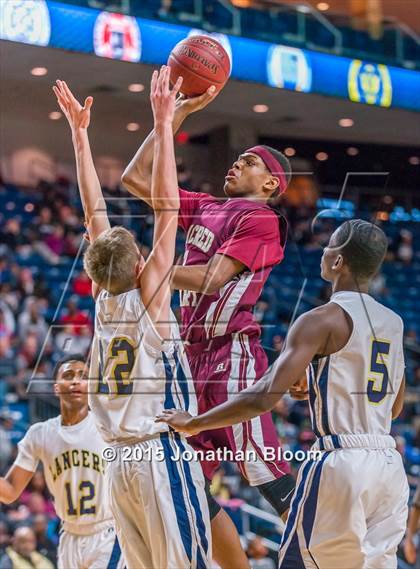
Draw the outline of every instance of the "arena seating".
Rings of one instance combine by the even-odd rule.
[[[71,185],[62,181],[55,186],[42,183],[39,189],[21,189],[11,185],[0,185],[0,199],[4,205],[0,224],[0,438],[7,437],[15,445],[22,436],[28,424],[51,416],[56,410],[51,401],[51,396],[43,395],[41,404],[26,394],[33,373],[39,377],[48,377],[55,361],[62,354],[58,338],[65,325],[62,318],[69,315],[69,301],[77,301],[76,322],[84,322],[83,326],[89,331],[93,316],[93,303],[89,294],[75,294],[75,282],[82,270],[83,226],[80,205]],[[300,237],[298,241],[293,240],[294,228],[292,224],[285,260],[273,270],[256,312],[263,329],[262,338],[271,362],[278,354],[297,305],[296,315],[325,301],[328,296],[326,286],[318,274],[322,242]],[[409,387],[415,388],[420,372],[418,361],[420,329],[416,295],[420,281],[420,224],[412,222],[397,223],[385,222],[382,226],[390,239],[390,258],[384,265],[376,295],[381,301],[400,314],[405,322],[406,338],[407,380]],[[244,503],[267,510],[267,504],[262,505],[260,495],[242,484],[234,467],[225,464],[224,473],[220,476],[218,493],[240,529],[245,520],[249,534],[263,535],[272,543],[279,542],[279,532],[273,524],[251,513],[244,518],[240,505]],[[285,447],[295,450],[308,448],[313,440],[309,422],[307,405],[286,397],[275,411],[276,424]],[[393,427],[410,476],[420,471],[419,433],[413,421],[417,404],[414,397],[409,398],[402,416]],[[111,213],[123,213],[125,222],[148,248],[151,242],[152,217],[146,207],[119,190],[106,194],[119,197],[118,206],[110,205]],[[31,296],[36,296],[44,303],[40,320],[55,327],[47,342],[39,341],[34,353],[28,357],[28,338],[33,332],[21,336],[21,314],[27,311]],[[399,259],[398,246],[402,230],[412,234],[413,258]],[[66,230],[53,244],[48,239],[60,223]],[[88,349],[90,338],[80,338],[76,330],[73,340]],[[56,525],[51,517],[51,537],[56,539]],[[0,515],[6,518],[13,507],[3,508]],[[13,459],[13,450],[4,462],[0,459],[2,467]],[[61,253],[53,252],[51,247],[58,244],[63,248]],[[182,251],[182,235],[178,243],[178,252]],[[6,315],[12,318],[13,330],[8,323]],[[301,302],[296,305],[301,292]]]

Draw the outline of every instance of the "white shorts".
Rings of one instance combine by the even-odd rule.
[[[123,569],[125,565],[124,562],[114,527],[110,526],[97,533],[89,535],[75,535],[64,530],[60,535],[58,551],[58,569]]]
[[[154,439],[129,446],[129,455],[124,447],[119,447],[115,461],[109,463],[106,472],[110,494],[110,505],[115,519],[116,529],[128,569],[208,569],[211,565],[211,545],[210,520],[205,492],[204,477],[199,463],[182,459],[176,460],[178,454],[184,450],[193,451],[184,438],[175,433],[164,433]],[[131,456],[131,460],[126,460],[127,456]]]
[[[308,460],[301,467],[279,554],[279,569],[397,569],[396,550],[404,535],[407,520],[408,484],[401,457],[395,449],[346,448],[323,453],[321,460]]]

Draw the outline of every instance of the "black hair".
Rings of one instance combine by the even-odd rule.
[[[343,256],[345,262],[350,268],[352,275],[357,279],[368,280],[374,276],[378,271],[383,261],[387,251],[388,245],[388,241],[386,236],[382,229],[372,223],[358,219],[354,219],[345,222],[338,228],[335,236],[336,241],[331,247],[339,247]]]
[[[54,383],[57,379],[57,378],[60,368],[66,363],[73,361],[81,362],[85,363],[86,359],[83,355],[79,353],[74,353],[76,354],[70,354],[65,356],[59,360],[58,361],[55,365],[53,372],[53,377]]]

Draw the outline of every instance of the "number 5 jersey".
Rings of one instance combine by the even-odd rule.
[[[196,415],[197,410],[195,393],[175,317],[171,312],[171,337],[163,340],[156,330],[141,299],[140,289],[134,289],[114,296],[102,289],[96,301],[95,330],[92,349],[89,379],[89,403],[101,434],[107,443],[123,443],[130,444],[168,430],[168,425],[161,423],[155,423],[155,416],[165,408],[179,408]]]
[[[403,322],[397,314],[365,293],[343,291],[333,294],[330,301],[339,305],[347,314],[352,322],[353,330],[347,343],[341,350],[326,357],[321,357],[312,363],[309,375],[309,395],[313,430],[318,437],[321,451],[324,443],[328,449],[337,448],[344,443],[343,436],[350,435],[371,435],[375,437],[389,436],[391,427],[392,407],[401,385],[404,373],[403,336]],[[394,447],[394,441],[389,437]]]

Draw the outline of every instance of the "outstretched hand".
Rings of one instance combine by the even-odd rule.
[[[159,123],[172,123],[175,110],[176,98],[182,83],[182,77],[179,77],[171,90],[170,85],[170,71],[169,67],[165,65],[161,67],[160,71],[154,71],[152,77],[151,82],[150,97],[154,118],[155,125]]]
[[[189,435],[197,435],[200,431],[191,426],[191,419],[193,419],[192,415],[185,411],[181,411],[176,409],[172,409],[168,410],[163,410],[161,414],[157,415],[154,422],[162,422],[167,424],[175,430],[175,431],[185,433]]]
[[[79,130],[87,130],[90,123],[90,113],[93,102],[93,98],[90,96],[85,99],[84,106],[81,105],[74,96],[65,81],[57,80],[53,90],[56,96],[60,108],[68,121],[72,131],[74,133]]]

